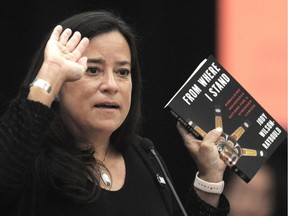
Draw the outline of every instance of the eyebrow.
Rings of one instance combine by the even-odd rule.
[[[100,58],[99,59],[93,58],[91,60],[91,58],[87,60],[87,63],[102,64],[106,63],[105,62],[105,60]],[[126,65],[130,65],[131,67],[131,62],[127,61],[123,60],[125,61],[117,61],[116,64],[122,66]]]

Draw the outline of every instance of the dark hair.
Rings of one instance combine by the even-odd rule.
[[[97,196],[99,181],[95,176],[95,168],[98,165],[93,156],[93,150],[82,150],[77,147],[62,120],[58,112],[59,107],[55,101],[52,107],[58,114],[51,126],[51,129],[48,138],[49,145],[39,158],[37,170],[45,169],[46,170],[43,178],[50,179],[50,183],[52,182],[53,186],[65,196],[73,199],[78,202],[94,201]],[[141,79],[136,46],[136,39],[132,29],[118,16],[106,11],[93,11],[77,14],[59,23],[64,29],[69,28],[73,31],[79,31],[83,37],[92,38],[102,34],[114,31],[119,31],[125,38],[128,43],[131,54],[132,97],[130,110],[127,117],[123,123],[111,136],[111,143],[119,148],[123,148],[139,130],[141,117],[141,102],[140,98],[141,88]],[[45,46],[49,37],[50,33],[36,54],[29,71],[24,81],[23,85],[27,87],[35,78],[43,62]],[[94,184],[88,183],[87,179],[91,179]]]

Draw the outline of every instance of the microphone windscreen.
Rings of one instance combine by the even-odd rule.
[[[146,152],[150,152],[152,148],[153,150],[155,147],[151,140],[146,138],[144,138],[141,142],[140,144],[142,147]]]

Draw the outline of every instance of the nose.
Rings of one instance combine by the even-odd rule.
[[[118,91],[118,84],[115,75],[113,71],[105,71],[102,76],[101,81],[100,90],[101,92],[114,93]]]

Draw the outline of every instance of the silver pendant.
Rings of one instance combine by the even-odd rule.
[[[101,178],[103,182],[105,185],[106,186],[110,188],[112,184],[112,181],[110,177],[107,173],[101,171]]]

